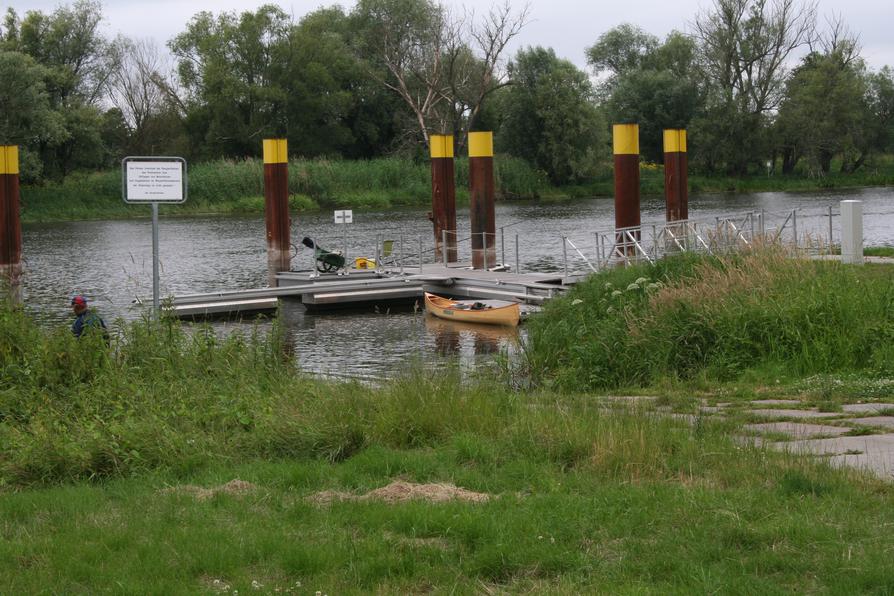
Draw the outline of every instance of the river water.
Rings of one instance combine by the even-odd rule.
[[[46,325],[64,325],[70,321],[69,299],[78,292],[87,296],[107,320],[138,318],[146,311],[137,301],[152,295],[151,220],[96,221],[25,225],[23,230],[26,267],[23,293],[28,310]],[[299,367],[325,375],[394,376],[416,361],[432,366],[442,366],[447,355],[468,366],[501,350],[517,348],[516,333],[486,328],[458,327],[432,320],[413,308],[383,312],[305,313],[300,304],[288,303],[283,313]],[[163,217],[160,224],[161,296],[261,287],[267,284],[264,217],[172,217]],[[609,198],[556,203],[506,202],[497,204],[498,252],[514,268],[516,259],[515,244],[518,237],[518,261],[521,271],[554,271],[562,268],[562,235],[585,247],[595,231],[611,229],[614,221],[613,201]],[[769,193],[691,196],[690,219],[706,221],[748,211],[765,211],[767,222],[780,221],[793,209],[798,209],[798,228],[828,238],[828,206],[833,204],[833,240],[838,242],[838,202],[845,199],[863,200],[865,245],[894,245],[894,188],[819,193]],[[431,228],[425,208],[354,213],[354,223],[346,228],[333,223],[331,212],[303,214],[292,223],[293,243],[307,235],[330,250],[347,250],[348,257],[373,256],[377,242],[383,238],[395,239],[395,252],[416,255],[423,240],[423,252],[431,250]],[[642,201],[643,224],[664,220],[664,200],[657,196]],[[300,249],[293,261],[293,270],[309,269],[312,261],[308,249]],[[469,232],[468,209],[459,208],[457,217],[460,239]],[[246,328],[254,323],[226,321],[213,323],[221,331]],[[461,243],[461,256],[468,256],[468,243]]]

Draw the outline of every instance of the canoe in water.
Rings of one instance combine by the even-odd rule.
[[[496,325],[517,326],[520,318],[520,310],[519,305],[515,303],[501,302],[496,305],[475,301],[457,301],[425,292],[425,307],[427,311],[437,317],[447,320]]]

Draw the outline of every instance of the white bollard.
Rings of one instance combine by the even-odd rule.
[[[862,202],[855,200],[845,200],[840,202],[841,216],[841,262],[847,264],[863,264],[863,219]]]

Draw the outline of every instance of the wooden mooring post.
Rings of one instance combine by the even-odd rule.
[[[638,133],[638,124],[628,124],[613,124],[613,136],[615,207],[615,229],[623,229],[641,226],[640,201],[639,144]],[[616,241],[623,253],[627,255],[635,255],[635,248],[623,234],[618,234]],[[639,235],[635,232],[634,236],[637,240]]]
[[[433,224],[435,248],[435,262],[457,262],[457,247],[455,189],[454,146],[453,135],[431,135],[429,140],[430,144],[432,188],[432,211],[429,217]]]
[[[493,151],[493,132],[469,132],[470,221],[472,254],[472,269],[485,269],[496,266],[496,258],[495,243],[496,235],[494,198],[495,194]]]
[[[264,139],[263,144],[266,235],[268,262],[268,282],[271,287],[276,285],[276,273],[290,270],[290,219],[288,205],[288,156],[286,139]]]
[[[17,146],[0,146],[0,269],[12,302],[17,304],[22,302],[21,287],[22,263],[22,234],[20,214],[19,154]]]
[[[664,134],[664,160],[666,211],[666,222],[688,220],[688,177],[687,138],[685,129],[665,129]]]

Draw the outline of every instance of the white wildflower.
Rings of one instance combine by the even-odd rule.
[[[573,305],[571,306],[575,306],[584,302],[580,299],[574,299],[571,304]]]
[[[645,284],[649,282],[649,279],[644,277],[640,277],[636,279],[635,283],[639,285]]]
[[[632,283],[627,286],[626,291],[630,291],[639,290],[640,286],[636,283]]]
[[[618,297],[622,295],[622,293],[620,290],[616,290],[612,292],[611,296],[614,297]]]

